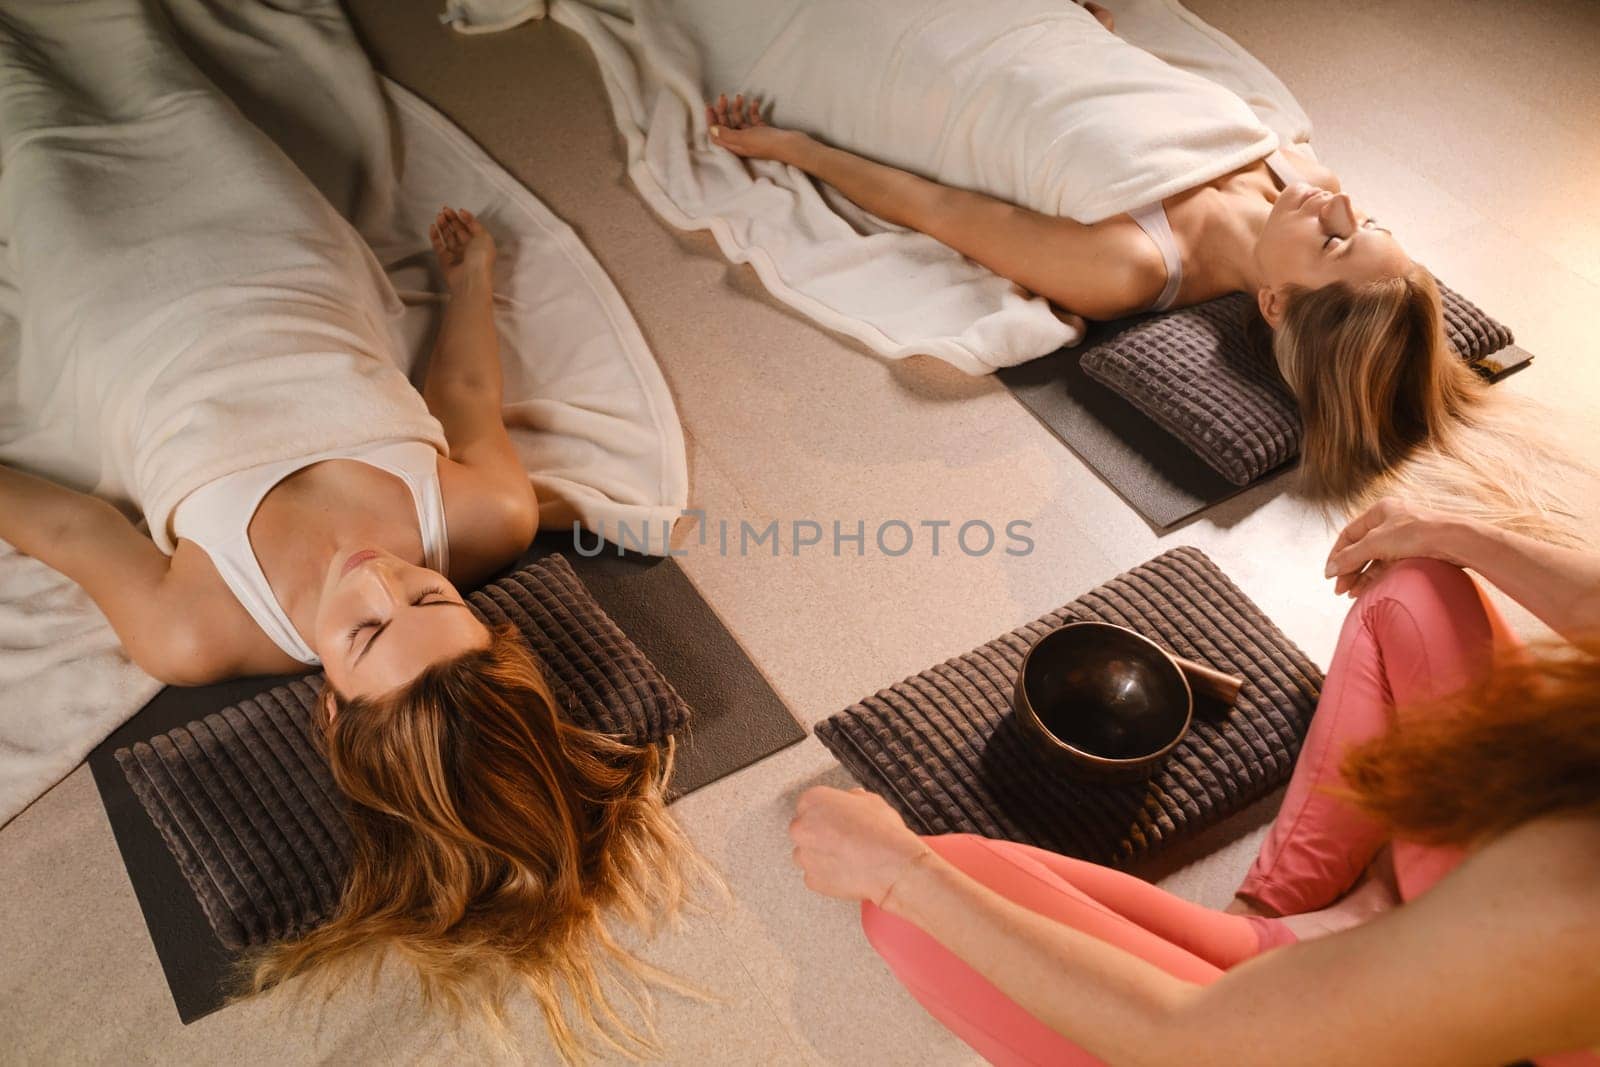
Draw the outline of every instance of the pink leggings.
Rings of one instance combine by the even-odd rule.
[[[1465,572],[1432,560],[1409,560],[1393,566],[1364,593],[1349,613],[1285,801],[1240,892],[1284,915],[1322,908],[1350,889],[1387,839],[1383,829],[1327,788],[1340,785],[1339,761],[1346,748],[1384,733],[1397,707],[1452,692],[1489,664],[1496,639],[1514,639]],[[1205,984],[1244,959],[1295,939],[1281,923],[1219,912],[1188,902],[1133,876],[1028,846],[969,835],[948,835],[926,839],[941,856],[983,884],[1024,907],[1125,949],[1187,981]],[[902,983],[932,1015],[992,1063],[1080,1065],[1100,1062],[1019,1008],[985,979],[917,927],[865,903],[861,919],[867,938]],[[1426,889],[1459,860],[1459,853],[1395,843],[1395,867],[1404,899]]]

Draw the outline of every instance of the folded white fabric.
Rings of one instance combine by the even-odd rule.
[[[547,12],[546,0],[447,0],[446,10],[440,20],[459,32],[470,34],[498,32],[530,20],[544,18]]]
[[[506,418],[540,498],[542,524],[614,531],[618,523],[664,535],[688,500],[682,431],[663,378],[620,296],[576,235],[441,116],[401,87],[378,80],[335,0],[214,4],[204,0],[167,0],[157,9],[138,0],[15,0],[0,26],[0,234],[10,253],[0,265],[0,461],[115,500],[148,516],[155,542],[171,550],[167,516],[188,491],[242,467],[397,436],[446,443],[407,376],[428,348],[443,298],[427,243],[427,225],[443,202],[472,209],[498,238],[497,319],[506,371]],[[99,611],[67,580],[0,545],[0,822],[10,818],[141,705],[157,686],[122,657]]]
[[[1083,324],[931,239],[870,216],[794,169],[767,162],[747,163],[707,143],[704,99],[726,89],[770,98],[775,120],[882,161],[1046,212],[1093,222],[1194,186],[1269,153],[1281,141],[1306,141],[1310,124],[1283,85],[1238,46],[1170,0],[1112,0],[1119,33],[1108,34],[1085,10],[1065,0],[751,0],[733,6],[719,0],[551,0],[550,17],[580,33],[596,54],[628,152],[629,175],[650,205],[675,227],[711,230],[728,258],[752,265],[774,296],[890,358],[926,352],[975,375],[1031,359],[1081,339]]]

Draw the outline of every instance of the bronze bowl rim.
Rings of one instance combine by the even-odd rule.
[[[1126,772],[1154,765],[1164,759],[1187,737],[1193,722],[1194,696],[1187,677],[1169,653],[1156,642],[1135,630],[1118,624],[1088,620],[1067,623],[1052,628],[1032,643],[1025,654],[1017,672],[1013,703],[1015,709],[1030,724],[1030,732],[1058,753],[1081,765],[1109,772]],[[1027,695],[1026,681],[1034,653],[1047,640],[1060,632],[1084,628],[1115,631],[1149,647],[1177,677],[1187,698],[1187,707],[1180,727],[1166,744],[1150,753],[1132,757],[1106,757],[1074,746],[1060,738],[1043,723]]]

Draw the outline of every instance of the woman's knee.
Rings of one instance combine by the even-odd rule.
[[[1460,567],[1431,558],[1410,558],[1390,564],[1360,596],[1354,608],[1369,622],[1380,622],[1384,611],[1398,607],[1424,631],[1465,627],[1475,632],[1486,627],[1486,611],[1475,580]]]
[[[1389,563],[1362,595],[1363,601],[1369,597],[1386,596],[1407,599],[1418,596],[1453,598],[1475,590],[1475,582],[1461,567],[1436,559],[1425,557],[1412,557]]]
[[[1487,607],[1473,578],[1460,568],[1434,559],[1414,558],[1392,563],[1360,596],[1354,608],[1382,652],[1384,667],[1393,687],[1393,697],[1402,702],[1441,695],[1462,685],[1493,660],[1494,634]]]

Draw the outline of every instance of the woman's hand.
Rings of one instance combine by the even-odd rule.
[[[1453,540],[1447,534],[1459,520],[1440,512],[1423,508],[1393,497],[1380,501],[1350,522],[1340,534],[1330,552],[1325,570],[1325,577],[1335,579],[1335,594],[1358,596],[1391,562],[1414,557],[1431,558],[1458,565],[1466,565],[1448,551],[1446,546]]]
[[[807,138],[805,134],[768,125],[761,113],[761,104],[753,100],[747,102],[742,93],[736,95],[731,105],[725,93],[713,104],[707,105],[706,113],[710,141],[741,157],[774,160],[787,163],[794,162],[794,152]]]
[[[789,831],[794,844],[793,859],[804,873],[805,885],[812,890],[839,899],[869,901],[881,907],[900,877],[932,851],[880,797],[858,788],[848,792],[828,787],[813,787],[800,796]]]
[[[440,262],[447,285],[452,292],[457,292],[469,281],[489,282],[496,252],[493,238],[470,211],[453,209],[447,206],[442,208],[429,230],[431,245]]]

